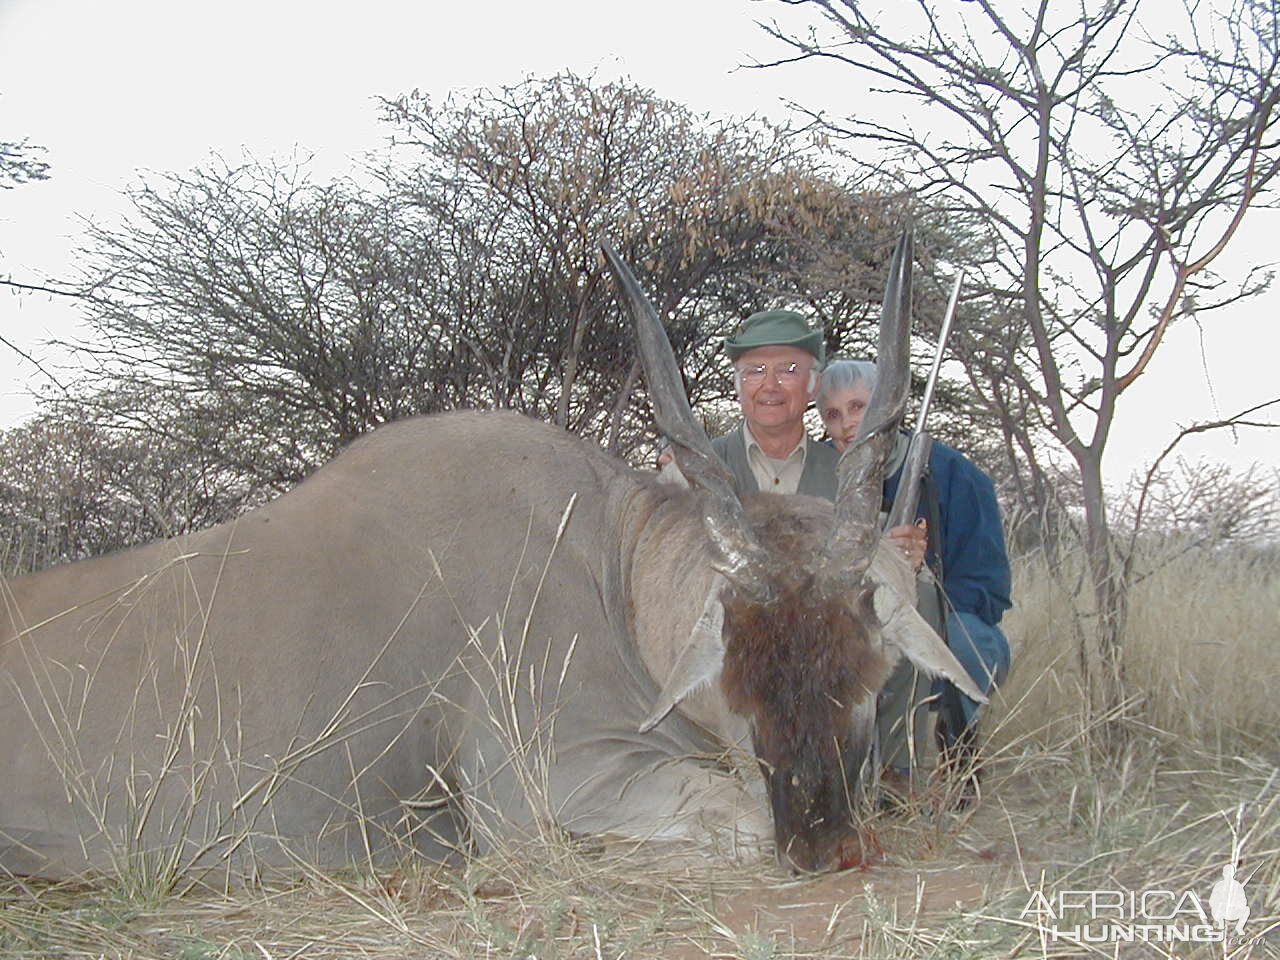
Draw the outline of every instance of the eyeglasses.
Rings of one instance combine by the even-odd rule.
[[[744,384],[751,386],[755,386],[763,383],[766,377],[770,375],[783,385],[793,384],[798,382],[809,374],[810,368],[797,362],[789,362],[771,367],[767,364],[763,363],[745,365],[738,367],[738,374]]]

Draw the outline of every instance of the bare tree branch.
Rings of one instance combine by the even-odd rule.
[[[1269,0],[1187,0],[1179,10],[1141,0],[1082,0],[1078,3],[920,0],[888,6],[868,0],[790,0],[789,5],[814,9],[821,27],[796,36],[774,24],[765,26],[795,60],[825,58],[845,64],[869,79],[878,93],[859,99],[857,116],[841,121],[809,112],[811,125],[873,154],[850,159],[936,206],[941,214],[972,227],[967,248],[939,251],[937,256],[964,264],[987,300],[970,304],[965,324],[972,333],[956,341],[966,362],[1001,378],[1002,389],[980,390],[985,405],[1012,432],[1041,422],[1078,467],[1093,585],[1103,623],[1100,641],[1115,670],[1124,626],[1126,569],[1115,569],[1102,462],[1122,394],[1150,366],[1170,327],[1191,314],[1192,294],[1230,303],[1263,288],[1251,278],[1231,289],[1208,269],[1234,240],[1248,211],[1271,200],[1280,163],[1276,106],[1280,99],[1280,13]]]
[[[75,289],[61,289],[43,285],[22,283],[8,279],[0,278],[0,286],[5,286],[24,293],[42,293],[73,298],[82,298],[88,295],[84,291]]]

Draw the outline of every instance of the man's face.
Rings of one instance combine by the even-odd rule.
[[[858,381],[852,387],[826,391],[821,399],[819,413],[836,449],[842,452],[855,437],[870,399],[870,389],[865,381]]]
[[[735,363],[738,396],[744,417],[754,433],[767,432],[801,423],[804,412],[812,399],[815,377],[811,374],[816,361],[812,354],[797,347],[783,346],[764,346],[745,351]]]

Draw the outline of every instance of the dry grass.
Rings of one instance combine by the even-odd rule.
[[[1125,652],[1126,687],[1131,693],[1128,715],[1177,737],[1223,750],[1241,738],[1257,740],[1263,749],[1280,723],[1280,581],[1280,553],[1245,549],[1182,552],[1177,542],[1151,543],[1143,563],[1155,572],[1138,580],[1132,592]],[[1061,736],[1060,724],[1072,725],[1083,703],[1080,645],[1091,646],[1092,610],[1080,555],[1067,556],[1053,567],[1040,555],[1016,566],[1014,592],[1018,604],[1005,621],[1015,645],[1016,670],[1005,692],[1006,704],[1026,699],[1033,708],[1009,719],[1020,735],[1051,722],[1050,730]]]
[[[1019,606],[1007,623],[1017,645],[1017,666],[987,725],[988,764],[981,803],[961,812],[937,812],[936,796],[924,796],[910,817],[874,817],[871,826],[886,852],[881,862],[863,871],[797,881],[768,863],[663,861],[657,851],[618,843],[572,841],[550,828],[522,843],[450,868],[414,861],[378,875],[310,873],[292,885],[249,889],[234,895],[196,890],[158,901],[131,895],[127,876],[76,888],[10,881],[0,885],[0,956],[172,958],[400,957],[459,958],[786,958],[1191,957],[1280,958],[1280,749],[1273,738],[1280,725],[1279,570],[1225,552],[1206,564],[1179,558],[1139,585],[1126,666],[1132,697],[1111,725],[1082,708],[1077,625],[1069,571],[1026,562],[1018,571]],[[1197,891],[1204,898],[1231,856],[1240,856],[1252,913],[1247,941],[1213,945],[1078,944],[1052,941],[1018,917],[1033,894],[1088,889]],[[531,787],[542,779],[536,755],[529,755]]]

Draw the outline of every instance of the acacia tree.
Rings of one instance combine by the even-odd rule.
[[[617,451],[630,449],[648,421],[647,407],[634,389],[639,372],[628,319],[618,303],[598,245],[607,239],[640,269],[666,317],[694,405],[725,399],[730,387],[715,353],[719,340],[740,317],[767,304],[802,301],[831,320],[827,332],[834,346],[866,337],[858,323],[872,298],[874,262],[892,234],[896,200],[832,174],[813,145],[791,132],[754,121],[709,119],[627,83],[598,84],[567,74],[434,102],[416,94],[385,103],[401,160],[384,176],[392,194],[426,215],[426,231],[449,219],[457,282],[470,288],[453,327],[488,380],[495,404],[519,408],[578,432],[598,435]]]
[[[607,238],[639,267],[667,313],[694,402],[726,397],[731,387],[716,354],[719,338],[741,315],[764,306],[809,299],[827,311],[871,288],[875,259],[891,232],[893,199],[848,184],[788,132],[745,120],[712,121],[629,84],[599,84],[563,76],[450,99],[440,106],[413,95],[385,105],[397,139],[389,160],[359,178],[319,185],[300,167],[252,162],[154,178],[132,193],[133,213],[121,226],[93,228],[83,264],[93,295],[86,308],[98,337],[84,350],[98,362],[100,384],[133,387],[112,397],[170,395],[184,411],[205,406],[218,429],[193,431],[188,442],[223,453],[226,466],[260,486],[286,487],[358,434],[393,418],[460,407],[512,407],[600,439],[622,454],[633,452],[649,432],[649,414],[638,394],[630,328],[605,272],[598,245]],[[833,346],[855,339],[856,309],[830,328]],[[196,429],[198,416],[175,419]]]
[[[94,227],[82,262],[94,295],[85,308],[98,337],[83,352],[97,363],[101,383],[133,386],[138,396],[172,395],[175,406],[205,405],[210,423],[224,423],[230,432],[214,439],[235,460],[231,447],[259,446],[260,468],[283,485],[296,481],[317,461],[378,422],[449,405],[450,378],[440,376],[441,344],[405,293],[443,268],[431,248],[409,250],[398,239],[391,210],[347,181],[317,185],[299,166],[247,163],[237,167],[217,166],[147,182],[132,193],[134,215],[120,227]],[[191,437],[193,443],[207,444],[209,436]]]
[[[1269,0],[1236,0],[1227,4],[1144,5],[1138,0],[1090,0],[1069,4],[1040,0],[1029,7],[992,0],[949,3],[920,0],[883,9],[859,0],[781,0],[820,12],[823,24],[804,37],[769,28],[793,53],[778,63],[810,58],[835,59],[872,78],[885,110],[906,107],[895,119],[880,119],[869,110],[846,120],[813,115],[816,125],[855,144],[867,163],[895,171],[899,182],[984,237],[969,265],[977,277],[957,347],[982,398],[1034,464],[1026,427],[1042,427],[1073,460],[1081,485],[1091,579],[1098,606],[1105,703],[1122,697],[1121,653],[1127,585],[1115,556],[1102,479],[1102,458],[1125,391],[1147,370],[1170,326],[1191,314],[1260,290],[1251,280],[1229,289],[1209,270],[1280,169],[1275,129],[1280,57],[1279,8]]]
[[[654,429],[638,378],[630,324],[605,272],[598,243],[608,239],[636,266],[667,318],[691,398],[712,419],[728,407],[733,391],[719,343],[744,315],[767,306],[801,306],[822,319],[832,352],[864,353],[869,349],[885,259],[903,219],[913,215],[909,199],[832,170],[811,140],[756,121],[708,119],[627,83],[599,85],[566,75],[432,102],[412,95],[384,105],[397,134],[393,152],[380,166],[329,184],[315,183],[304,167],[252,161],[153,177],[132,192],[133,211],[119,226],[94,226],[82,260],[88,317],[97,335],[81,352],[95,373],[70,391],[75,400],[49,411],[50,421],[90,422],[97,434],[76,449],[118,460],[117,447],[138,438],[163,451],[178,489],[201,489],[210,475],[250,503],[293,484],[347,441],[388,419],[467,406],[515,408],[598,439],[623,456],[638,455]],[[208,507],[195,497],[200,520],[235,510],[235,497]],[[181,529],[160,489],[154,510],[171,529]]]

